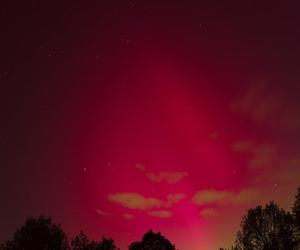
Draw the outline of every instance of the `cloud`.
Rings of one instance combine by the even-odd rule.
[[[202,210],[201,210],[199,214],[201,215],[199,216],[206,218],[210,218],[215,217],[217,213],[215,209],[211,208],[207,208]]]
[[[177,193],[173,194],[169,194],[167,195],[167,199],[165,203],[166,208],[167,207],[170,207],[179,202],[186,197],[186,195],[182,193]]]
[[[280,163],[281,174],[280,178],[285,179],[288,181],[291,179],[295,179],[299,180],[299,175],[296,173],[300,173],[300,158],[290,158],[286,159],[282,159]]]
[[[232,151],[237,152],[243,153],[247,153],[251,152],[253,147],[253,143],[249,141],[245,140],[243,141],[238,141],[234,143],[233,143],[231,147]]]
[[[256,182],[261,183],[267,183],[267,182],[280,185],[284,185],[284,186],[296,184],[299,185],[300,167],[299,169],[300,163],[300,158],[298,157],[289,157],[287,158],[280,158],[276,160],[276,164],[273,165],[272,170],[273,171],[267,171],[260,173],[260,174],[255,180]]]
[[[269,166],[275,162],[278,150],[278,148],[275,144],[264,143],[256,145],[252,142],[245,140],[241,140],[243,141],[238,141],[232,144],[231,149],[235,152],[249,154],[252,156],[249,159],[248,165],[251,170],[255,170],[260,169],[264,167]]]
[[[214,132],[210,133],[209,138],[212,140],[216,140],[220,137],[221,133],[221,131],[219,130],[215,130],[217,131],[212,131]]]
[[[163,206],[163,202],[160,200],[156,198],[148,197],[150,198],[145,197],[142,195],[137,193],[133,193],[129,192],[130,193],[119,193],[109,194],[107,198],[108,198],[108,200],[112,202],[123,206],[132,209],[138,209],[143,210],[155,208],[159,208]]]
[[[135,218],[135,216],[131,214],[126,213],[122,215],[123,218],[127,220],[131,220]]]
[[[274,91],[270,91],[270,87],[266,79],[259,79],[250,86],[241,98],[232,103],[231,108],[235,112],[246,114],[252,117],[255,121],[260,122],[265,120],[269,117],[273,115],[279,110],[281,105],[281,101],[278,95],[276,95]]]
[[[261,195],[259,191],[255,189],[245,189],[234,195],[233,193],[230,201],[231,203],[236,204],[245,204],[256,201],[261,197]]]
[[[150,180],[157,183],[164,182],[164,181],[170,184],[172,184],[176,183],[180,181],[185,177],[188,176],[188,172],[184,171],[162,171],[157,173],[151,172],[146,172],[146,168],[145,165],[138,163],[134,165],[134,168],[142,172],[145,172],[145,176]]]
[[[300,128],[300,115],[299,117],[300,109],[295,105],[289,105],[289,107],[285,109],[280,118],[280,122],[283,127],[294,131]]]
[[[171,207],[186,197],[186,195],[182,193],[168,194],[165,200],[160,199],[151,197],[146,197],[138,193],[112,193],[107,196],[108,200],[114,203],[131,209],[148,210],[160,208],[165,207]]]
[[[157,211],[150,211],[149,210],[148,215],[155,217],[162,218],[168,218],[172,217],[173,213],[173,212],[166,210],[159,210]]]
[[[297,90],[288,88],[284,89],[280,88],[280,89],[265,78],[255,80],[248,89],[246,89],[244,93],[231,104],[231,110],[236,113],[246,115],[251,118],[255,121],[260,123],[262,122],[271,124],[272,122],[272,127],[278,125],[283,129],[287,129],[293,132],[300,128],[300,119],[299,115],[300,109],[298,104],[297,106]]]
[[[290,210],[294,201],[294,196],[296,191],[299,186],[300,167],[300,156],[294,156],[285,157],[281,156],[276,159],[270,168],[264,169],[257,173],[252,180],[252,184],[260,188],[260,192],[262,193],[260,201],[261,204],[269,201],[274,200],[278,202],[284,209]]]
[[[143,164],[137,163],[133,166],[138,170],[141,171],[145,171],[146,169],[146,168]]]
[[[170,184],[173,184],[178,182],[188,175],[189,174],[185,171],[177,171],[179,172],[173,171],[169,171],[171,172],[165,171],[161,171],[163,172],[153,173],[146,173],[147,178],[152,181],[155,182],[162,182],[164,181]]]
[[[276,145],[271,144],[262,144],[253,148],[253,157],[250,159],[249,164],[250,169],[256,169],[270,165],[274,160],[276,156],[278,150]]]
[[[207,190],[199,191],[194,195],[192,199],[193,203],[197,205],[201,205],[215,203],[219,203],[223,201],[228,194],[227,192],[223,191],[218,191],[211,189],[212,190]]]
[[[260,197],[260,195],[258,191],[253,189],[245,189],[238,192],[237,193],[228,191],[220,191],[212,189],[208,189],[210,190],[204,190],[196,192],[194,196],[192,198],[192,202],[196,205],[219,204],[217,205],[236,204],[241,204],[248,203],[252,202],[256,200]]]
[[[112,215],[108,212],[104,211],[100,209],[96,209],[96,213],[101,216],[109,216]]]

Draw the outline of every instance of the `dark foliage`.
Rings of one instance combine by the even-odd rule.
[[[265,207],[259,206],[253,209],[249,209],[246,215],[242,219],[241,224],[241,228],[237,235],[236,241],[230,250],[300,250],[300,244],[300,187],[292,209],[292,214],[281,209],[276,203],[272,202],[266,205]],[[222,248],[219,250],[226,250]]]
[[[174,245],[167,239],[163,236],[162,236],[160,232],[156,233],[155,233],[151,230],[144,234],[142,241],[130,243],[129,250],[175,250],[175,245]]]
[[[299,229],[300,227],[300,188],[298,188],[298,192],[296,196],[295,195],[295,200],[293,208],[292,208],[294,216],[295,216],[295,222]]]
[[[259,206],[253,209],[248,210],[248,214],[244,217],[241,223],[241,230],[238,234],[237,239],[237,246],[242,249],[249,250],[261,249],[266,250],[292,249],[296,249],[297,245],[296,237],[296,232],[291,214],[287,213],[283,210],[278,207],[278,205],[272,202],[264,207]]]
[[[11,250],[64,250],[68,250],[68,245],[67,238],[64,232],[59,225],[52,222],[51,218],[43,216],[36,219],[32,218],[28,218],[25,223],[25,225],[15,232],[13,239],[1,245],[0,249]]]
[[[89,244],[90,242],[87,236],[81,231],[80,232],[73,240],[72,238],[71,245],[71,246],[73,250],[88,250]]]
[[[110,238],[102,238],[99,242],[95,241],[90,241],[86,235],[81,231],[71,242],[71,249],[74,250],[118,250],[118,249],[115,245],[114,240]]]
[[[300,250],[300,189],[299,187],[291,213],[281,209],[274,201],[264,206],[259,206],[248,210],[246,215],[242,219],[239,232],[237,234],[236,240],[233,246],[227,249],[221,247],[220,250]],[[1,244],[0,245],[0,250],[120,250],[116,246],[113,239],[103,237],[100,241],[89,240],[87,236],[81,231],[77,236],[73,238],[69,247],[66,235],[59,225],[52,222],[50,217],[41,216],[36,219],[31,217],[27,219],[24,225],[14,233],[13,239]],[[141,241],[130,243],[129,250],[176,250],[174,245],[159,232],[155,233],[151,230],[145,233]]]

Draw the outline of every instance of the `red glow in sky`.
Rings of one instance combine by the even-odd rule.
[[[297,18],[293,6],[265,6],[247,3],[224,3],[220,4],[131,2],[120,3],[66,4],[56,6],[50,3],[36,3],[25,7],[27,11],[20,13],[17,24],[11,22],[7,37],[15,42],[6,45],[6,58],[11,58],[10,62],[1,62],[4,66],[2,77],[5,87],[2,102],[5,125],[1,148],[5,155],[2,160],[3,172],[1,176],[1,199],[7,201],[7,206],[1,208],[0,218],[4,226],[0,228],[1,235],[5,240],[28,215],[49,214],[72,236],[82,229],[93,238],[102,234],[113,237],[123,250],[129,243],[139,239],[150,228],[161,232],[182,250],[210,250],[229,245],[234,239],[240,220],[246,209],[275,199],[285,208],[290,208],[299,180],[299,113],[298,82],[300,78],[297,69],[299,35],[294,32],[298,28],[292,17]],[[14,5],[5,7],[4,18],[9,20],[16,15]],[[278,18],[278,13],[285,14],[291,18]]]

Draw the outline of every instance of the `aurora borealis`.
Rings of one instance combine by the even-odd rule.
[[[248,208],[274,200],[287,209],[291,207],[300,179],[300,153],[299,48],[300,38],[298,4],[291,1],[279,4],[268,1],[210,1],[206,3],[198,1],[67,1],[56,3],[52,1],[9,2],[2,5],[0,14],[2,31],[1,48],[1,128],[0,146],[1,156],[0,195],[1,199],[0,228],[0,240],[8,239],[28,215],[50,214],[71,236],[84,229],[90,237],[111,236],[123,250],[129,243],[139,239],[150,228],[161,232],[181,250],[214,250],[233,242],[241,217]]]

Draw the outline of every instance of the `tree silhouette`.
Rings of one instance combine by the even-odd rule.
[[[51,217],[45,217],[43,215],[36,219],[31,217],[26,220],[25,224],[18,230],[14,234],[13,239],[1,245],[0,249],[11,250],[68,250],[68,245],[67,238],[64,232],[60,227],[60,225],[53,223]]]
[[[89,250],[120,250],[116,246],[113,239],[109,238],[105,238],[103,237],[99,242],[93,241],[90,242],[89,246],[90,246]]]
[[[114,240],[110,238],[104,238],[104,237],[99,241],[90,241],[86,235],[85,236],[84,232],[80,231],[80,232],[71,242],[71,249],[74,250],[118,250],[118,249],[115,245]]]
[[[300,188],[298,188],[298,192],[296,196],[295,195],[295,200],[294,205],[292,209],[293,213],[295,217],[295,223],[298,227],[299,229],[300,227]]]
[[[233,246],[230,248],[221,248],[218,250],[239,250],[237,246]]]
[[[150,230],[146,233],[145,233],[142,239],[142,241],[138,242],[134,242],[130,244],[129,249],[130,250],[175,250],[175,245],[174,245],[167,239],[163,236],[162,236],[160,232],[156,233],[155,233],[151,230]]]
[[[102,239],[99,243],[95,243],[98,245],[98,250],[118,250],[118,249],[115,245],[114,240],[110,238],[102,238]]]
[[[71,246],[73,250],[88,250],[89,248],[89,242],[90,244],[88,237],[83,233],[85,232],[81,231],[80,232],[73,240],[72,238],[71,245]]]
[[[290,250],[298,249],[297,229],[294,223],[293,216],[282,209],[280,209],[276,203],[272,202],[264,207],[258,206],[253,209],[249,209],[247,215],[243,217],[241,224],[241,229],[238,233],[235,245],[232,249],[241,250]]]

